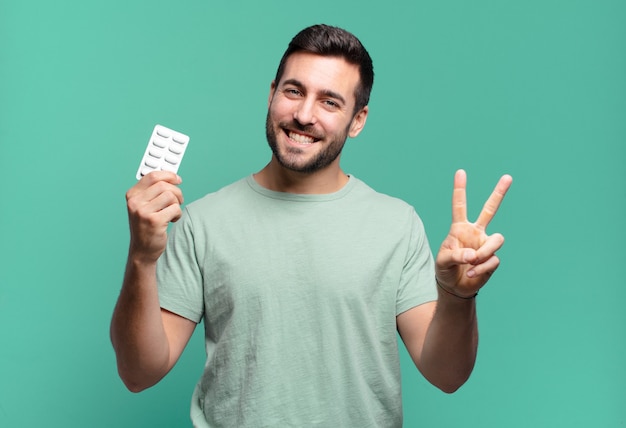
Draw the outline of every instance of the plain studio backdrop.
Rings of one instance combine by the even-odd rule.
[[[200,326],[177,366],[162,383],[138,395],[127,392],[118,377],[108,331],[111,313],[120,289],[128,242],[124,192],[135,183],[135,173],[152,129],[158,122],[192,137],[180,171],[186,201],[194,200],[262,167],[270,159],[263,129],[269,88],[279,60],[290,39],[303,27],[320,22],[343,27],[359,36],[373,57],[376,75],[367,127],[358,138],[348,142],[343,158],[344,169],[380,191],[405,199],[418,209],[435,252],[449,227],[452,180],[456,168],[467,169],[469,214],[472,221],[501,175],[509,172],[515,181],[489,231],[503,233],[507,241],[500,253],[503,264],[478,299],[481,340],[477,364],[471,379],[454,395],[445,395],[426,383],[402,350],[405,427],[624,427],[626,421],[626,282],[624,274],[626,143],[626,2],[614,0],[444,1],[200,1],[5,1],[0,7],[0,427],[189,427],[189,399],[205,360]]]

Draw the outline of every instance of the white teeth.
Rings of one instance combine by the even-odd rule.
[[[314,139],[303,135],[292,132],[289,133],[289,138],[301,144],[312,144],[314,141]]]

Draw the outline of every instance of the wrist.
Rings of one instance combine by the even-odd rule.
[[[478,292],[476,292],[472,295],[466,296],[458,294],[450,290],[444,286],[440,283],[437,277],[435,277],[436,285],[437,283],[438,288],[448,295],[452,296],[459,299],[468,300],[474,300],[478,294]]]
[[[156,267],[157,262],[160,254],[148,253],[131,248],[128,253],[127,260],[127,264],[139,269],[150,269]]]

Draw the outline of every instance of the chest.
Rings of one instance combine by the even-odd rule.
[[[202,255],[200,262],[203,275],[206,319],[216,326],[232,320],[242,323],[259,323],[269,319],[275,324],[294,322],[316,323],[319,317],[333,318],[338,321],[359,316],[381,318],[393,328],[395,321],[395,306],[398,287],[407,249],[397,232],[386,229],[374,222],[369,227],[351,218],[288,215],[268,216],[251,216],[247,221],[219,231],[206,240],[207,246],[200,251]]]

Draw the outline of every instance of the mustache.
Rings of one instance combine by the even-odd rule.
[[[278,123],[278,126],[283,129],[291,130],[300,132],[308,135],[316,139],[323,139],[324,135],[317,131],[313,125],[303,125],[296,121],[292,120],[290,121],[283,121]]]

